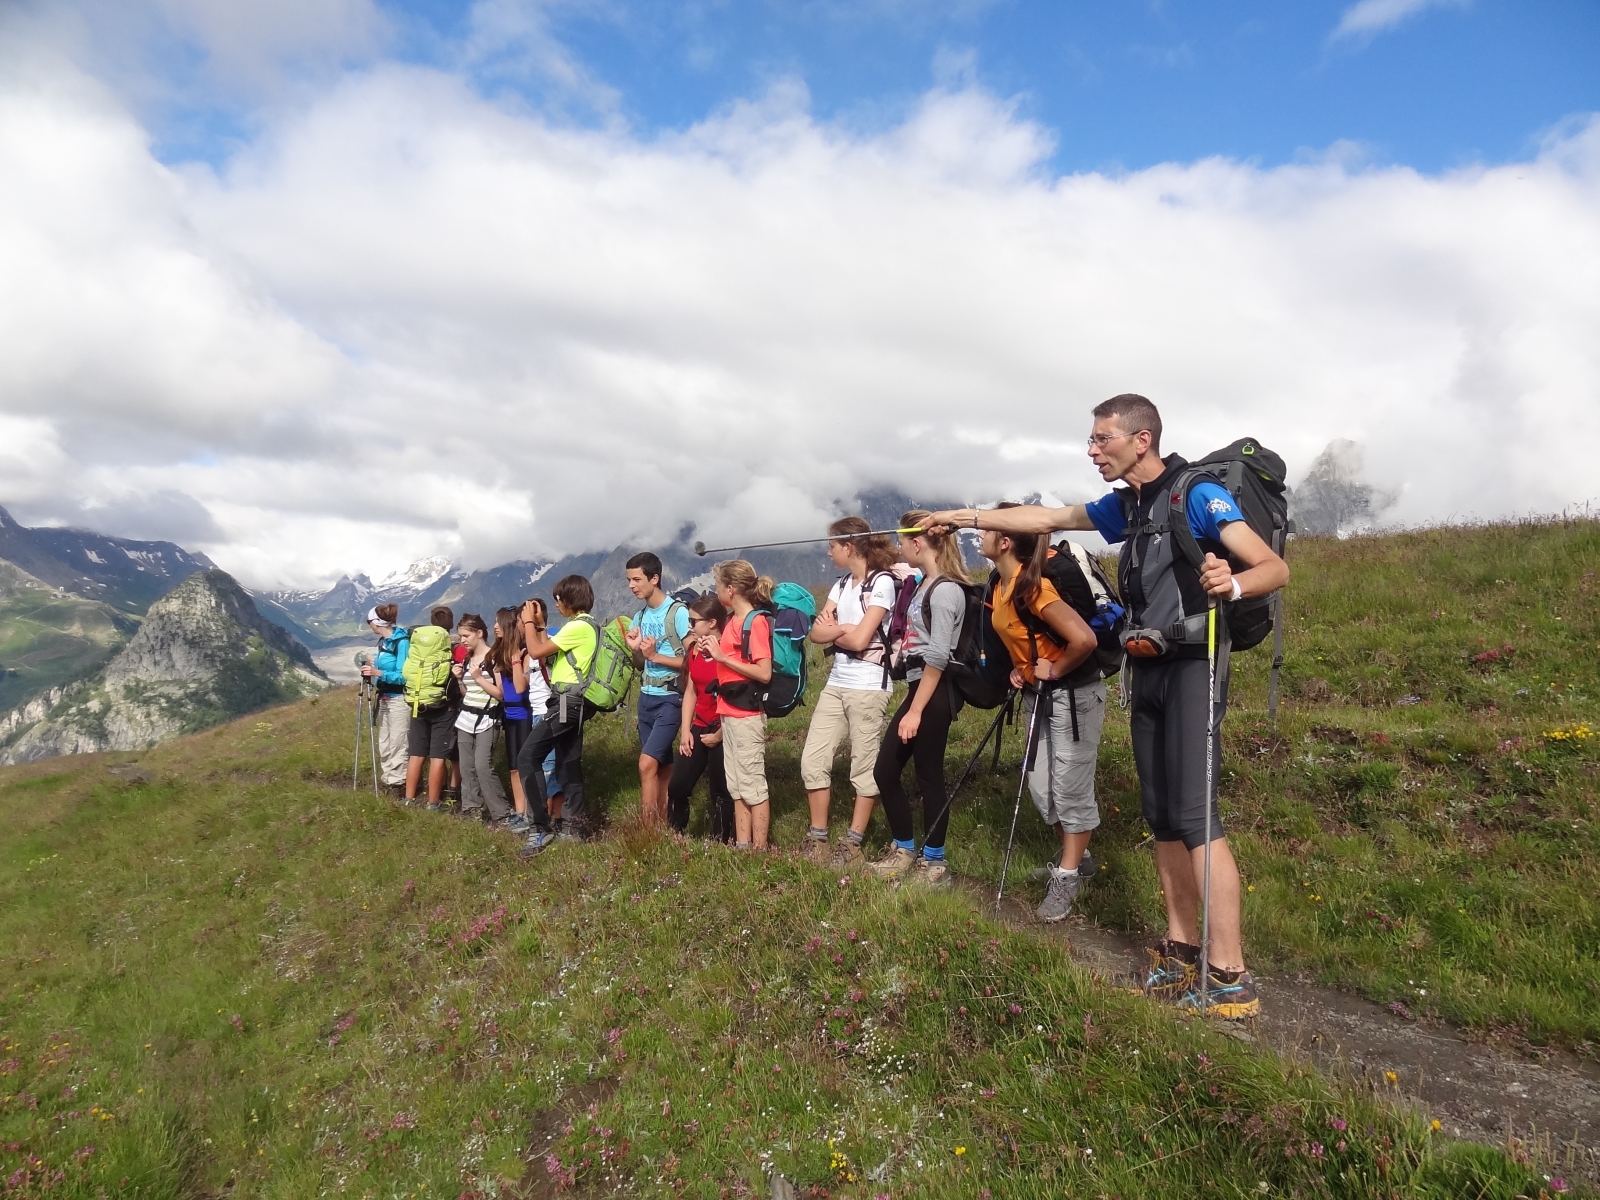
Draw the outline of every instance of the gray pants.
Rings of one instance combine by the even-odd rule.
[[[1047,825],[1060,825],[1065,833],[1086,833],[1100,825],[1100,814],[1095,798],[1095,770],[1105,711],[1106,693],[1103,682],[1071,689],[1056,687],[1049,698],[1049,723],[1041,722],[1034,765],[1028,776],[1029,792]],[[1031,720],[1034,695],[1027,694],[1026,719]],[[1074,699],[1076,703],[1077,739],[1073,732]]]
[[[457,729],[457,742],[461,775],[461,811],[465,814],[475,814],[486,807],[490,821],[500,821],[509,816],[512,810],[492,765],[492,757],[500,726],[493,723],[478,734],[470,733]]]
[[[381,781],[387,785],[404,785],[406,778],[408,759],[408,738],[411,715],[403,694],[379,694],[377,704],[377,742]]]

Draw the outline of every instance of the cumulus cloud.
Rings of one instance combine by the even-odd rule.
[[[1163,407],[1170,448],[1196,453],[1249,433],[1283,452],[1298,476],[1334,437],[1363,442],[1370,482],[1400,494],[1389,518],[1409,522],[1554,509],[1600,495],[1600,467],[1581,457],[1552,472],[1548,429],[1569,446],[1600,438],[1600,294],[1600,122],[1573,124],[1527,162],[1428,176],[1331,152],[1324,160],[1268,169],[1218,158],[1117,175],[1051,173],[1051,133],[967,82],[934,89],[895,128],[864,134],[816,120],[801,83],[788,80],[681,133],[642,139],[615,125],[584,131],[488,98],[451,72],[386,63],[346,75],[305,103],[275,111],[262,132],[221,167],[164,165],[119,97],[62,60],[16,54],[0,78],[0,237],[0,435],[15,435],[19,471],[0,474],[0,500],[37,519],[67,520],[138,494],[140,529],[188,540],[252,584],[307,583],[442,552],[472,565],[673,537],[690,521],[708,542],[804,535],[863,486],[980,500],[1044,489],[1073,500],[1099,493],[1081,446],[1091,405],[1116,391],[1141,390]]]
[[[1441,7],[1463,7],[1467,0],[1358,0],[1342,12],[1339,22],[1331,36],[1335,39],[1354,37],[1370,37],[1393,27],[1427,9]]]

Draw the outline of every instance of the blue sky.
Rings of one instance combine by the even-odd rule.
[[[552,4],[543,9],[550,33],[618,97],[620,110],[637,132],[688,126],[731,100],[760,93],[775,77],[796,76],[807,84],[818,116],[868,128],[897,120],[932,83],[960,80],[1018,100],[1020,115],[1041,122],[1058,136],[1055,166],[1061,171],[1144,166],[1217,154],[1275,164],[1344,140],[1357,141],[1376,162],[1402,162],[1430,172],[1474,161],[1499,162],[1527,154],[1540,134],[1566,116],[1600,107],[1600,5],[1591,0],[1475,0],[1468,3],[1376,0],[1365,29],[1339,35],[1341,19],[1356,3],[1271,0],[1043,2],[1039,0],[703,0],[685,4],[616,2]],[[401,35],[394,52],[423,61],[451,62],[470,25],[468,4],[415,0],[388,6]],[[492,60],[477,72],[484,87],[523,90],[539,104],[558,103],[576,120],[595,119],[595,110],[540,76]]]

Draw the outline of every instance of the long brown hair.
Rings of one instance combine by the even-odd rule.
[[[827,527],[830,538],[842,540],[856,548],[866,560],[868,574],[887,570],[901,559],[886,534],[876,534],[870,537],[858,536],[871,533],[871,526],[863,517],[851,515],[836,520]]]
[[[719,585],[726,585],[758,607],[770,607],[776,582],[770,576],[758,575],[752,564],[742,558],[718,562],[713,569],[714,577]]]
[[[687,606],[694,617],[713,620],[720,635],[729,619],[728,610],[713,593],[698,597]]]
[[[1049,546],[1047,534],[1005,534],[1012,544],[1012,553],[1019,561],[1021,568],[1014,583],[1012,593],[1012,603],[1019,614],[1030,609],[1038,593]],[[1006,501],[998,504],[997,508],[1011,508],[1020,506],[1015,502]]]
[[[487,658],[494,669],[509,677],[515,663],[521,660],[525,651],[517,609],[510,607],[500,607],[495,614],[495,638]]]
[[[937,573],[941,576],[954,578],[963,582],[970,581],[957,533],[953,530],[937,535],[925,532],[917,535],[935,551]],[[921,528],[933,514],[926,510],[910,510],[901,516],[901,528]]]

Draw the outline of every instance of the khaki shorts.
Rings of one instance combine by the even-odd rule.
[[[829,685],[824,687],[817,700],[801,757],[802,785],[809,791],[829,788],[834,756],[842,741],[849,736],[851,751],[850,780],[858,797],[876,797],[878,793],[874,770],[891,695],[890,691],[850,689]]]
[[[751,806],[762,804],[769,800],[765,771],[766,717],[763,713],[744,717],[722,716],[724,768],[729,795]]]

